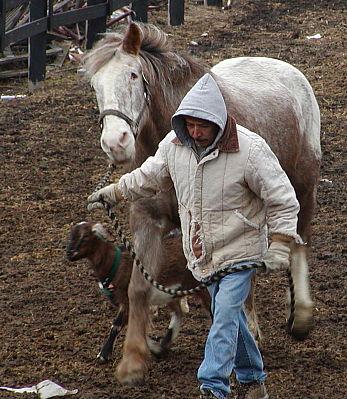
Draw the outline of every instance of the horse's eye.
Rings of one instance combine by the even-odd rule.
[[[131,74],[131,78],[132,80],[136,80],[138,77],[138,75],[136,73],[132,72]]]

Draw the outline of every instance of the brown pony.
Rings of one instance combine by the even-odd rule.
[[[295,303],[291,297],[289,324],[289,330],[294,337],[301,339],[306,337],[312,325],[312,313],[313,303],[310,296],[307,257],[307,249],[311,236],[310,224],[312,219],[321,158],[320,141],[320,113],[312,88],[303,74],[294,67],[282,61],[263,57],[242,57],[223,61],[209,70],[218,82],[226,102],[229,113],[236,119],[237,123],[261,135],[268,143],[275,153],[294,186],[301,207],[297,229],[304,242],[293,245],[291,256],[291,273],[294,287]],[[183,97],[192,86],[208,69],[201,62],[179,54],[171,50],[164,32],[154,26],[131,23],[124,35],[108,34],[84,57],[86,72],[96,93],[102,125],[101,147],[114,164],[129,164],[131,168],[135,168],[156,151],[158,144],[171,128],[170,119]],[[140,212],[147,216],[131,226],[136,252],[146,268],[156,277],[158,262],[162,253],[162,236],[179,224],[175,194],[158,193],[153,199],[133,204],[131,212]],[[134,268],[129,287],[129,321],[122,359],[117,369],[117,378],[124,383],[136,383],[142,379],[147,366],[149,352],[143,332],[138,333],[141,317],[141,307],[148,305],[149,287],[140,272]]]
[[[132,271],[133,260],[129,253],[108,240],[108,233],[102,224],[93,222],[82,222],[74,225],[71,229],[67,245],[67,258],[72,262],[87,258],[92,269],[99,282],[102,293],[118,308],[117,317],[113,320],[110,333],[97,357],[100,363],[107,362],[111,356],[115,340],[127,323],[129,302],[127,293]],[[186,261],[182,249],[180,234],[171,234],[163,240],[165,255],[161,260],[159,273],[160,277],[160,283],[168,287],[174,288],[189,289],[195,287],[198,283],[186,267]],[[171,314],[170,324],[165,336],[159,341],[155,341],[146,334],[147,343],[152,354],[159,357],[166,353],[179,333],[183,319],[183,314],[188,312],[188,306],[187,302],[182,303],[182,299],[176,298],[159,292],[153,286],[150,295],[150,304],[157,307],[166,305],[170,310]],[[195,294],[196,299],[201,303],[206,310],[210,311],[210,297],[207,290],[203,289]],[[142,315],[147,328],[151,326],[151,313],[149,308],[144,307]]]

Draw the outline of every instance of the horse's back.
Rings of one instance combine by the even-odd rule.
[[[210,70],[223,79],[226,91],[231,95],[231,107],[230,112],[235,115],[237,122],[264,137],[270,144],[277,155],[284,160],[286,154],[282,153],[284,145],[288,145],[292,148],[296,146],[296,153],[300,152],[299,146],[303,145],[313,154],[316,159],[320,159],[321,155],[320,142],[320,111],[312,87],[304,75],[295,67],[283,61],[265,57],[239,57],[221,61]]]

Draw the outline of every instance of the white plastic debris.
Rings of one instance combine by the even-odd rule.
[[[332,181],[328,179],[323,178],[319,180],[321,181],[320,182],[331,184],[333,184],[333,182]]]
[[[198,46],[198,43],[196,41],[192,41],[191,40],[190,45],[197,46]]]
[[[205,32],[201,34],[201,37],[208,37],[208,32]]]
[[[319,33],[311,36],[306,36],[306,38],[310,40],[311,39],[320,39],[322,38],[321,33],[320,35]]]
[[[36,393],[40,399],[47,399],[52,398],[58,396],[63,396],[77,394],[79,389],[68,390],[53,382],[49,380],[44,380],[36,385],[29,387],[20,388],[0,387],[0,389],[18,393]]]
[[[25,95],[1,95],[0,99],[4,101],[9,101],[14,99],[23,98],[27,96]]]

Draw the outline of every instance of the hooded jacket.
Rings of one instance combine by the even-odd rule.
[[[174,187],[177,198],[181,223],[183,248],[189,268],[197,280],[201,281],[205,280],[218,271],[240,261],[262,259],[267,249],[267,234],[281,234],[301,240],[297,233],[297,215],[299,211],[299,205],[289,180],[267,143],[258,135],[239,125],[228,114],[224,99],[213,77],[209,74],[205,74],[186,95],[172,118],[173,129],[161,142],[155,155],[147,159],[140,168],[122,176],[118,186],[124,197],[134,200],[154,195],[157,191],[169,191]],[[219,126],[219,130],[213,143],[201,153],[197,151],[185,125],[184,115],[211,121]]]

